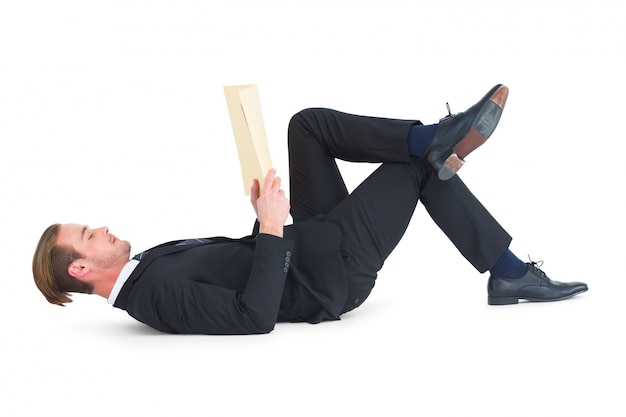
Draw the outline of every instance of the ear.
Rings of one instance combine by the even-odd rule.
[[[79,259],[71,263],[68,267],[68,271],[69,275],[80,280],[84,280],[87,275],[90,271],[90,269],[83,261]]]

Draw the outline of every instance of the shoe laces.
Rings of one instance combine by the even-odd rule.
[[[450,106],[448,102],[446,102],[447,112],[448,110],[448,115],[447,115],[440,119],[440,123],[441,122],[448,119],[453,117],[454,116],[451,112]]]
[[[546,276],[545,272],[540,269],[544,262],[541,260],[536,262],[531,259],[529,255],[528,256],[529,260],[529,264],[540,274],[545,277]]]

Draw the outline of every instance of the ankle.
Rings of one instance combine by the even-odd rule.
[[[520,278],[526,274],[528,268],[527,264],[518,258],[508,249],[504,253],[490,270],[491,275],[496,277],[513,279]]]
[[[423,157],[427,149],[434,139],[438,124],[428,125],[416,125],[411,126],[407,139],[407,143],[410,155],[414,156]]]

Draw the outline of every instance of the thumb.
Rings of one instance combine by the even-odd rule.
[[[254,199],[258,198],[260,189],[259,182],[257,179],[253,179],[253,182],[251,186],[251,198],[255,198]]]

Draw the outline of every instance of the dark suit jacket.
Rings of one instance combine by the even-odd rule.
[[[169,242],[149,250],[121,289],[114,306],[125,310],[134,318],[160,331],[172,333],[219,334],[253,334],[270,332],[278,321],[304,321],[312,323],[339,318],[347,297],[347,284],[344,266],[340,251],[340,231],[336,225],[320,220],[310,220],[285,227],[284,238],[255,233],[242,239],[212,238],[212,242],[178,246],[179,241]]]

